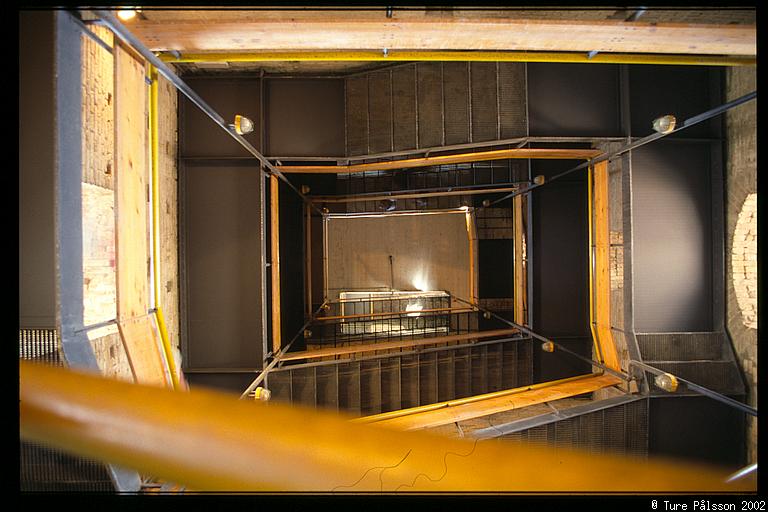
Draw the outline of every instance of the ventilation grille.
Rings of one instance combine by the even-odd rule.
[[[63,366],[58,335],[56,329],[19,329],[19,359],[36,361],[59,366]]]

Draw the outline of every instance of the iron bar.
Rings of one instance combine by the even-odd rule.
[[[254,380],[241,395],[240,399],[246,398],[264,379],[268,374],[278,363],[283,355],[288,351],[295,340],[301,335],[303,335],[304,331],[315,319],[327,302],[324,302],[315,312],[312,316],[298,331],[294,336],[274,357],[272,361]]]
[[[532,337],[548,343],[552,343],[559,350],[561,350],[596,367],[600,368],[604,371],[625,381],[633,381],[632,377],[612,369],[603,364],[576,353],[564,347],[552,339],[549,339],[521,325],[504,318],[493,312],[476,304],[471,303],[458,297],[454,297],[455,299],[470,305],[484,312],[489,314],[498,320],[512,327],[516,328]]]
[[[733,108],[756,98],[758,92],[754,91],[734,100],[687,119],[680,125],[668,132],[663,133],[657,132],[641,138],[622,147],[612,153],[603,155],[589,160],[572,168],[547,179],[544,183],[538,184],[533,183],[527,187],[507,195],[490,203],[490,206],[511,198],[517,195],[529,193],[536,188],[543,186],[567,175],[605,160],[609,161],[623,154],[654,141],[690,127],[721,114]]]
[[[398,191],[369,193],[350,196],[340,196],[336,197],[332,196],[310,196],[310,200],[317,203],[343,203],[373,201],[388,199],[396,200],[401,199],[412,199],[434,197],[473,195],[487,193],[502,193],[518,189],[518,184],[513,185],[515,186],[499,188],[488,188],[490,185],[484,185],[482,189],[477,186],[471,186],[471,188],[453,187],[446,187],[433,189],[427,192]]]
[[[694,383],[678,376],[674,375],[677,381],[684,383],[688,389],[699,392],[701,394],[742,411],[753,416],[758,416],[758,410],[714,391]],[[671,373],[646,364],[636,360],[630,360],[630,366],[634,365],[656,375],[666,375]]]
[[[361,357],[353,357],[342,359],[338,359],[286,365],[272,371],[277,372],[318,366],[322,366],[379,359],[416,355],[418,354],[447,351],[452,349],[456,350],[513,341],[530,341],[529,337],[519,336],[506,337],[497,339],[480,341],[455,345],[447,345],[438,347],[422,348],[406,351],[393,352]],[[482,334],[482,331],[477,332]]]
[[[95,14],[104,21],[105,25],[119,38],[129,45],[150,63],[183,94],[207,115],[228,134],[234,139],[265,167],[269,170],[269,174],[277,176],[305,201],[309,203],[308,199],[265,157],[249,142],[225,121],[223,117],[219,114],[177,75],[159,58],[151,51],[108,11],[102,10],[94,10]],[[317,209],[313,204],[313,208]]]

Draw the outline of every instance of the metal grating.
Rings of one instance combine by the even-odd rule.
[[[682,361],[705,360],[718,360],[723,359],[725,337],[723,333],[715,332],[703,332],[701,333],[666,333],[640,334],[636,335],[642,358],[647,361]]]
[[[19,359],[31,360],[59,366],[63,366],[63,361],[61,355],[61,347],[56,329],[19,329]]]
[[[532,346],[530,340],[519,340],[462,348],[447,347],[443,350],[409,355],[388,355],[356,361],[328,361],[312,366],[284,366],[270,372],[266,385],[271,390],[273,399],[294,404],[342,411],[357,415],[366,415],[412,407],[526,385],[532,383]]]
[[[368,135],[369,131],[368,124],[368,81],[367,76],[356,77],[348,78],[345,83],[346,111],[346,123],[347,153],[352,156],[366,154],[370,153],[368,145]]]
[[[471,118],[472,142],[478,142],[499,139],[498,120],[498,107],[496,63],[480,62],[472,62],[470,65],[471,95],[472,109]]]
[[[86,491],[105,492],[114,493],[113,484],[105,466],[87,459],[72,456],[36,443],[20,441],[20,491],[25,492],[81,492]]]
[[[370,153],[376,153],[392,151],[392,91],[389,71],[372,73],[368,75],[368,90],[370,141]]]
[[[651,362],[652,365],[660,370],[671,373],[679,377],[722,394],[731,395],[744,395],[744,385],[738,368],[734,362],[728,361],[665,362]],[[656,387],[654,383],[655,376],[647,373],[647,377],[653,392],[668,395],[670,394]],[[678,393],[686,393],[685,386],[678,387]]]
[[[518,440],[551,444],[582,449],[594,453],[613,453],[645,457],[648,452],[648,400],[638,400],[624,404],[512,433],[501,436],[506,440]]]
[[[445,130],[445,145],[466,143],[469,139],[469,119],[470,107],[468,73],[468,63],[454,62],[445,62],[443,66],[443,74]]]
[[[415,65],[392,69],[393,128],[394,151],[416,148],[416,94]]]
[[[71,455],[38,443],[20,440],[20,458],[19,462],[20,490],[24,492],[81,492],[85,491],[104,492],[115,492],[114,485],[104,464],[88,459]],[[60,340],[56,329],[19,329],[19,358],[56,366],[64,366],[65,362],[61,350]]]
[[[523,137],[528,135],[527,107],[526,102],[526,68],[524,63],[500,62],[498,66],[498,95],[500,134],[500,139]]]
[[[442,93],[442,67],[440,63],[427,62],[417,64],[418,113],[418,147],[430,147],[443,145],[443,116]]]

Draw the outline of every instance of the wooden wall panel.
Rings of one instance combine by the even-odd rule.
[[[115,62],[115,106],[116,176],[117,300],[118,319],[128,319],[146,315],[149,306],[148,196],[147,125],[147,87],[144,80],[145,74],[144,65],[136,60],[120,47],[116,47],[114,52]]]
[[[123,340],[134,377],[136,382],[142,384],[157,385],[166,387],[170,386],[169,379],[166,373],[165,363],[161,354],[159,336],[154,315],[149,315],[138,319],[127,319],[118,323],[119,330]]]

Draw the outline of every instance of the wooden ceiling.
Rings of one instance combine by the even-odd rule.
[[[664,9],[650,8],[641,12],[630,9],[484,9],[462,8],[394,9],[388,13],[384,7],[367,9],[311,8],[261,8],[250,9],[237,8],[221,9],[200,8],[182,9],[143,8],[139,16],[124,24],[152,50],[186,53],[322,50],[327,51],[384,50],[497,50],[565,52],[608,52],[753,56],[756,52],[755,9]],[[179,65],[183,72],[250,72],[261,68],[264,72],[312,73],[343,73],[367,69],[382,65],[363,62],[287,62],[191,64]]]

